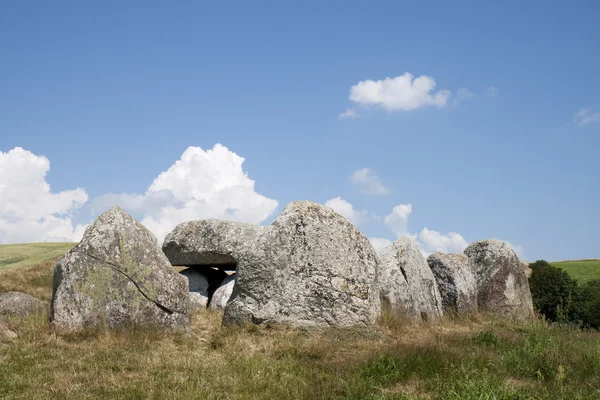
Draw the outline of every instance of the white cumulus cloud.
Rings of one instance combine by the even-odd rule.
[[[584,127],[593,123],[600,123],[600,106],[595,106],[593,107],[584,107],[582,108],[574,114],[573,121],[581,127]]]
[[[278,202],[255,192],[255,183],[241,167],[245,159],[223,146],[218,144],[206,151],[199,147],[189,147],[171,167],[157,176],[144,194],[109,194],[102,196],[94,201],[94,208],[101,211],[116,203],[126,210],[143,214],[141,222],[157,236],[159,243],[178,224],[185,221],[214,218],[259,224],[269,217],[276,209]]]
[[[422,246],[423,252],[428,254],[439,251],[439,252],[452,253],[462,253],[469,244],[463,237],[463,236],[456,232],[451,232],[445,235],[437,231],[426,229],[428,228],[424,228],[418,235],[419,242]]]
[[[325,205],[331,208],[338,213],[346,218],[350,222],[355,225],[359,224],[370,219],[370,213],[366,210],[358,210],[354,209],[353,205],[347,201],[338,196],[338,197],[333,198],[326,201]]]
[[[350,179],[352,183],[358,186],[362,194],[369,195],[384,195],[389,193],[390,191],[382,182],[380,178],[375,173],[372,169],[368,168],[363,168],[358,170],[354,171]]]
[[[382,107],[389,111],[403,110],[407,111],[416,109],[426,106],[442,107],[446,106],[451,95],[451,91],[445,90],[435,91],[436,85],[434,78],[427,76],[420,76],[415,78],[411,73],[405,72],[404,74],[396,77],[377,81],[369,80],[362,81],[351,87],[349,97],[351,101],[360,105],[373,105]]]
[[[57,241],[78,241],[83,234],[84,226],[74,226],[72,215],[73,211],[83,205],[89,199],[84,189],[79,188],[53,193],[45,178],[50,168],[50,162],[46,157],[36,155],[19,147],[17,147],[5,153],[0,152],[0,243],[11,243]]]
[[[396,236],[396,238],[400,238],[405,236],[414,237],[414,235],[410,235],[408,231],[408,218],[412,212],[412,204],[401,204],[394,207],[391,213],[385,217],[384,222],[388,227]]]

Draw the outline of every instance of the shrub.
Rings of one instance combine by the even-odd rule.
[[[575,299],[573,306],[573,320],[586,327],[591,327],[596,329],[600,329],[600,279],[592,280],[579,287]]]
[[[574,302],[578,296],[578,287],[577,282],[570,277],[564,270],[552,266],[544,260],[539,260],[529,265],[532,271],[529,281],[532,297],[535,309],[548,320],[564,322],[571,321],[575,318],[574,312]],[[576,313],[583,315],[583,310]]]

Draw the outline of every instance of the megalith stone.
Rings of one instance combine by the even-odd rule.
[[[163,251],[173,266],[207,266],[218,267],[222,269],[234,270],[238,259],[245,254],[251,244],[264,229],[264,227],[245,223],[217,220],[200,220],[181,223],[170,233],[166,237],[163,244]]]
[[[413,240],[407,237],[403,237],[382,250],[379,255],[379,287],[382,306],[388,308],[390,312],[397,312],[418,320],[431,321],[438,319],[443,315],[442,302],[435,278],[424,257]]]
[[[149,326],[159,328],[186,329],[189,325],[189,294],[187,279],[174,270],[158,246],[154,235],[141,224],[116,206],[101,215],[85,232],[82,241],[65,255],[58,263],[54,271],[53,292],[51,307],[51,320],[55,326],[68,330],[79,330],[96,327],[121,328],[135,326]]]
[[[472,243],[463,253],[469,257],[475,268],[477,280],[478,300],[478,307],[479,311],[487,312],[491,314],[518,319],[526,319],[533,315],[533,307],[531,294],[526,275],[523,267],[514,251],[506,244],[498,240],[486,240]]]
[[[48,310],[48,304],[45,302],[35,297],[28,294],[17,292],[6,292],[4,293],[0,293],[0,315],[15,317],[25,317],[33,314],[47,312]]]
[[[371,325],[381,313],[377,287],[377,262],[375,252],[366,237],[343,217],[328,207],[308,201],[298,201],[288,204],[280,216],[250,245],[250,249],[238,260],[238,277],[223,317],[224,324],[274,323],[300,327]]]
[[[207,306],[209,298],[209,283],[205,275],[196,269],[188,268],[180,273],[187,278],[189,283],[189,290],[190,304],[192,311],[196,311],[200,309],[205,309]]]
[[[442,300],[442,304],[445,311],[449,311],[461,315],[477,313],[477,282],[474,268],[468,257],[463,254],[449,254],[440,252],[436,252],[428,257],[427,261],[435,277]]]
[[[234,274],[227,277],[215,291],[212,296],[210,302],[209,307],[216,309],[225,309],[226,306],[232,294],[236,279],[237,275]]]

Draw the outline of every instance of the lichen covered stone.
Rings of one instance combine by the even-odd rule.
[[[308,201],[298,201],[289,204],[282,213],[250,246],[248,252],[238,260],[238,277],[224,315],[223,323],[241,325],[249,323],[259,324],[270,323],[282,324],[298,327],[371,325],[380,315],[380,306],[377,288],[376,254],[367,238],[343,217],[328,207]]]
[[[404,236],[379,252],[379,290],[383,306],[393,313],[398,313],[420,321],[433,321],[438,319],[443,315],[442,302],[435,278],[424,257],[413,240]]]
[[[436,252],[428,257],[427,262],[433,273],[439,289],[444,309],[449,311],[458,315],[464,315],[476,313],[478,309],[477,302],[477,282],[474,268],[467,256],[463,254],[451,254]]]
[[[479,311],[510,318],[525,319],[533,316],[533,305],[527,278],[523,267],[514,251],[506,244],[498,240],[486,240],[472,243],[464,252],[473,264],[476,272],[478,296],[478,305]]]
[[[188,327],[190,309],[187,279],[174,270],[158,246],[154,235],[141,224],[118,207],[113,207],[99,217],[85,232],[82,241],[65,255],[58,263],[54,272],[51,318],[53,324],[61,329],[76,330],[98,327],[121,328],[135,326],[184,329]]]
[[[15,292],[7,292],[3,293],[0,293],[0,315],[14,317],[26,317],[33,314],[40,313],[48,312],[48,304],[45,302],[35,297],[25,293]]]
[[[203,266],[220,267],[234,270],[238,259],[243,256],[251,244],[263,231],[264,227],[245,223],[217,220],[200,220],[181,223],[164,239],[163,250],[172,265],[183,266]]]

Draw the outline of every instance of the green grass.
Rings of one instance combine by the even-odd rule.
[[[194,314],[189,334],[157,332],[145,330],[111,331],[98,330],[72,334],[57,331],[48,324],[47,315],[36,315],[26,319],[8,319],[7,324],[19,334],[15,340],[0,340],[0,399],[209,399],[294,399],[403,400],[428,399],[443,400],[600,399],[600,333],[567,326],[551,325],[539,320],[517,323],[481,316],[464,319],[447,319],[435,324],[416,323],[386,314],[374,329],[326,329],[317,331],[251,327],[241,328],[221,327],[222,311],[207,310]],[[37,264],[0,271],[0,292],[10,290],[22,291],[50,300],[52,273],[56,258]]]
[[[551,265],[564,269],[572,278],[582,283],[594,279],[600,279],[600,259],[596,259],[594,260],[577,260],[569,261],[551,262]]]
[[[30,244],[20,244],[0,245],[0,271],[5,270],[30,266],[58,258],[70,250],[76,243],[32,243]]]

